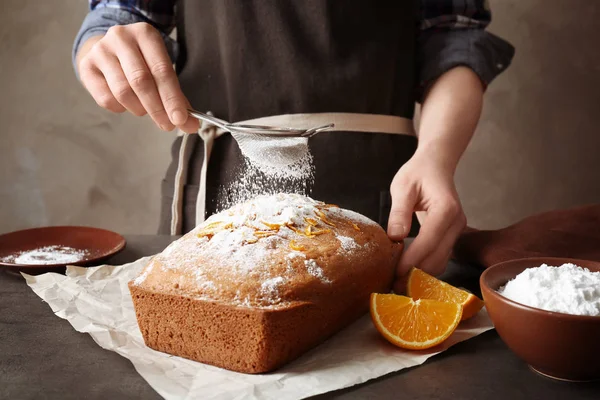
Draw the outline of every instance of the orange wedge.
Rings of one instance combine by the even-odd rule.
[[[458,304],[425,299],[415,301],[409,297],[391,294],[382,294],[372,293],[370,301],[370,311],[373,322],[378,331],[391,343],[402,348],[417,350],[431,348],[441,343],[451,335],[461,321],[462,307]]]
[[[407,286],[407,295],[414,299],[428,299],[440,301],[456,303],[463,306],[462,320],[469,319],[478,313],[484,305],[484,302],[474,295],[466,291],[459,289],[432,276],[416,268],[412,268],[409,274]]]

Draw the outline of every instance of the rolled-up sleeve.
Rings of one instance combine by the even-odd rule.
[[[93,7],[83,21],[82,25],[75,38],[72,50],[72,63],[77,74],[76,61],[76,56],[83,43],[91,37],[99,35],[104,35],[112,26],[131,24],[141,22],[149,23],[156,27],[162,36],[171,60],[175,62],[178,50],[176,41],[168,36],[172,29],[172,24],[160,24],[141,13],[126,8],[110,7]]]
[[[437,9],[448,13],[444,15],[432,15],[431,10],[423,9],[431,2],[423,1],[421,12],[421,27],[418,39],[417,61],[418,67],[418,99],[420,100],[428,87],[440,76],[447,71],[458,66],[465,66],[473,70],[486,86],[509,66],[515,53],[514,47],[509,43],[501,38],[485,30],[492,16],[485,1],[471,1],[471,8],[467,7],[461,8],[462,14],[451,14],[452,10],[440,8],[440,1],[436,2]]]

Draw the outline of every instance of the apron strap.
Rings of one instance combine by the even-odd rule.
[[[306,129],[332,123],[336,126],[331,132],[338,131],[364,132],[408,135],[415,136],[415,130],[411,119],[396,116],[373,114],[343,113],[305,113],[301,114],[290,114],[270,116],[243,121],[239,121],[240,124],[258,125]],[[175,188],[172,206],[171,235],[179,235],[182,231],[182,222],[183,188],[186,180],[189,163],[193,148],[188,144],[190,135],[179,132],[184,136],[180,150],[177,170],[175,180]],[[221,129],[202,121],[198,134],[204,143],[204,156],[200,176],[199,189],[196,204],[196,226],[205,221],[207,175],[208,165],[214,140],[227,132]]]
[[[171,224],[170,231],[171,235],[179,235],[182,229],[182,218],[181,218],[183,202],[183,192],[188,170],[187,166],[189,163],[193,147],[187,144],[193,139],[188,135],[183,135],[182,142],[179,151],[177,170],[175,176],[173,199],[171,207]]]
[[[241,124],[286,127],[300,129],[306,129],[332,123],[335,125],[333,129],[327,132],[341,131],[378,133],[415,135],[413,120],[397,116],[374,114],[346,113],[299,113],[264,117],[238,122]]]
[[[174,192],[171,217],[171,235],[178,235],[182,234],[183,210],[183,193],[191,156],[193,152],[194,146],[189,144],[194,136],[180,132],[177,134],[183,136],[179,154],[177,169],[175,177]],[[197,195],[196,206],[196,226],[205,220],[206,194],[206,185],[208,165],[213,145],[215,139],[227,132],[206,122],[202,121],[197,135],[203,140],[204,154],[200,176],[199,190]],[[209,111],[208,115],[213,115]]]

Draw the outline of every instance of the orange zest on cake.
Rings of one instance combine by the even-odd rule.
[[[297,243],[293,240],[290,240],[289,246],[292,250],[297,251],[304,251],[306,248],[303,246]]]
[[[338,208],[337,206],[323,203],[317,203],[313,211],[314,216],[304,216],[302,221],[282,222],[276,223],[267,221],[262,218],[258,224],[249,223],[256,220],[256,214],[250,214],[247,221],[242,225],[254,230],[253,234],[257,240],[250,238],[245,240],[243,244],[255,244],[259,239],[272,236],[278,233],[282,227],[288,228],[297,234],[304,237],[311,238],[328,233],[332,233],[331,229],[327,229],[325,226],[335,227],[335,224],[329,220],[324,211],[330,208]],[[197,234],[199,238],[206,237],[210,239],[217,233],[224,230],[231,230],[233,226],[232,222],[220,221],[215,221],[205,225]],[[225,214],[229,217],[233,217],[236,215],[234,211],[230,210]],[[355,229],[360,230],[355,223],[351,223]],[[294,247],[304,249],[304,246],[297,245]],[[319,225],[323,225],[319,230]],[[280,212],[277,216],[281,216]]]

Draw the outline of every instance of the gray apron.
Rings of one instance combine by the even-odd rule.
[[[399,1],[389,5],[370,1],[276,0],[235,1],[231,0],[182,0],[177,5],[180,56],[176,64],[182,88],[194,108],[211,112],[216,116],[233,122],[286,114],[347,113],[412,118],[414,110],[415,72],[416,6],[414,1]],[[362,213],[386,227],[391,204],[389,186],[398,169],[415,153],[417,138],[409,134],[394,134],[372,127],[366,133],[351,129],[320,133],[308,141],[315,165],[315,178],[309,194],[314,198]],[[206,203],[203,209],[206,215],[196,216],[196,208],[206,148],[199,135],[177,138],[172,148],[173,158],[162,187],[162,207],[159,234],[184,233],[192,229],[197,221],[217,211],[222,188],[240,179],[244,163],[238,144],[229,134],[223,134],[211,143],[205,179]],[[174,212],[182,214],[179,224],[173,224]]]

